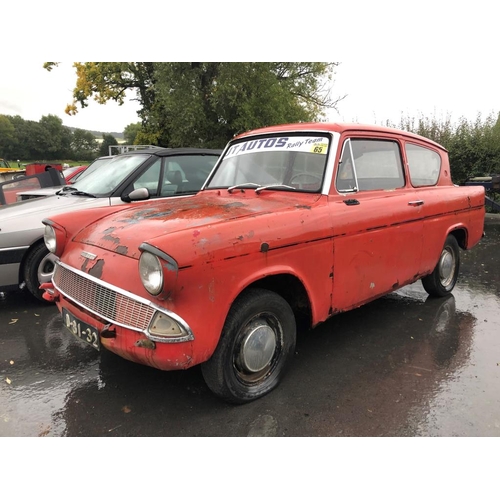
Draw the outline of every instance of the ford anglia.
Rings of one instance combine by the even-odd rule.
[[[200,192],[191,198],[158,200],[135,206],[98,208],[44,219],[46,247],[58,257],[52,282],[44,285],[44,297],[56,303],[68,330],[97,349],[107,349],[128,360],[165,370],[185,369],[200,364],[205,383],[217,395],[233,403],[246,403],[269,393],[279,384],[294,354],[298,320],[312,328],[336,314],[353,309],[420,279],[427,294],[440,297],[451,293],[459,275],[460,249],[467,250],[477,244],[483,235],[485,194],[483,188],[453,185],[447,151],[434,142],[414,134],[385,127],[329,123],[302,123],[269,127],[244,133],[230,141]]]

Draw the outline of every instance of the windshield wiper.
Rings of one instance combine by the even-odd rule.
[[[91,197],[91,198],[95,198],[98,196],[93,195],[93,194],[78,190],[73,190],[75,191],[70,191],[70,194],[73,195]]]
[[[236,189],[251,188],[253,187],[258,188],[263,187],[259,184],[249,182],[245,183],[243,183],[232,186],[227,188],[227,190],[230,194],[232,190]]]
[[[296,190],[296,188],[288,185],[280,184],[269,184],[271,185],[262,186],[256,189],[256,193],[266,189],[274,189],[281,190],[279,189],[288,190]]]
[[[73,191],[77,191],[77,188],[75,188],[71,186],[65,186],[60,189],[61,190],[56,191],[55,195],[56,193],[57,195],[61,194],[65,194]]]

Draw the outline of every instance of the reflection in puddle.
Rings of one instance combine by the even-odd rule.
[[[427,407],[416,408],[411,417],[415,435],[432,436],[500,436],[499,390],[500,384],[500,371],[499,367],[500,339],[498,333],[500,329],[500,321],[498,316],[500,309],[500,302],[497,296],[459,287],[454,292],[457,306],[473,315],[474,319],[471,336],[474,340],[468,345],[467,362],[455,367],[438,386],[433,397],[429,401]],[[461,323],[458,328],[464,328]]]
[[[40,329],[19,329],[18,335],[11,335],[4,339],[4,352],[8,352],[9,360],[3,379],[11,382],[0,384],[0,428],[0,436],[63,436],[66,428],[66,422],[56,415],[64,407],[68,393],[84,381],[97,376],[97,355],[78,342],[63,330],[60,315],[52,312],[35,323]]]

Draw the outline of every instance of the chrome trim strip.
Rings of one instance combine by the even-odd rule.
[[[28,246],[21,246],[17,247],[10,247],[0,248],[0,252],[9,251],[26,250],[30,247]]]
[[[75,303],[84,309],[94,314],[109,323],[143,333],[148,338],[156,342],[167,343],[176,343],[190,341],[194,340],[193,332],[185,320],[175,313],[167,309],[160,307],[148,300],[106,282],[59,261],[55,263],[54,276],[51,282],[54,286],[63,296],[67,296]],[[146,329],[142,329],[119,322],[111,318],[107,317],[68,295],[60,288],[55,284],[54,279],[58,266],[62,267],[71,272],[104,288],[125,296],[134,301],[146,305],[155,311],[160,312],[170,317],[175,321],[179,323],[186,333],[183,337],[169,338],[155,336],[147,331],[154,317],[154,313]]]

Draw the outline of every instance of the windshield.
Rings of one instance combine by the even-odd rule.
[[[291,189],[299,191],[317,192],[321,190],[326,164],[327,155],[329,147],[329,138],[325,136],[299,135],[292,136],[268,136],[257,139],[253,138],[238,142],[231,145],[206,188],[208,189],[237,187],[255,189],[262,187],[278,189]]]
[[[73,185],[73,187],[83,192],[99,196],[107,196],[115,190],[121,183],[125,179],[140,165],[151,156],[144,154],[139,154],[135,155],[119,156],[115,158],[101,162],[94,168],[95,162],[85,171],[85,176],[80,177]],[[104,165],[104,168],[99,168]]]
[[[87,168],[82,172],[81,172],[77,178],[79,180],[83,179],[85,177],[102,166],[110,162],[114,159],[116,159],[116,156],[115,158],[111,157],[104,157],[102,158],[98,158],[91,162]]]

